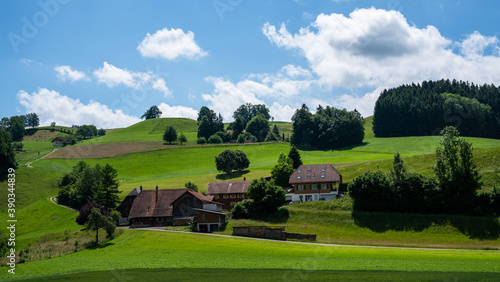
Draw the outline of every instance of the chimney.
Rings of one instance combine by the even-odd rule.
[[[158,198],[158,184],[156,187],[156,197],[155,202],[157,202]]]

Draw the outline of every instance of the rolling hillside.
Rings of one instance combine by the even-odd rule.
[[[91,165],[109,163],[118,170],[122,198],[132,189],[141,185],[146,189],[153,189],[157,184],[161,188],[180,188],[188,181],[194,182],[203,192],[211,181],[230,179],[239,180],[268,176],[280,153],[289,151],[289,143],[273,143],[255,144],[165,146],[161,141],[162,131],[170,124],[179,127],[178,131],[195,135],[196,121],[184,119],[158,119],[143,121],[127,128],[113,130],[106,136],[84,141],[82,145],[65,147],[72,150],[83,150],[85,144],[95,146],[99,145],[120,148],[120,144],[134,144],[140,151],[103,158],[83,158]],[[392,218],[385,215],[354,215],[349,205],[343,208],[319,208],[298,205],[290,208],[290,219],[277,224],[286,224],[289,231],[317,233],[319,242],[331,243],[385,245],[432,246],[470,248],[500,248],[499,219],[488,219],[483,229],[488,234],[480,238],[473,232],[476,220],[461,218],[417,218],[413,216]],[[57,194],[57,180],[81,159],[64,158],[40,159],[33,163],[31,169],[22,165],[26,162],[33,161],[53,150],[50,142],[25,141],[26,152],[18,154],[20,166],[16,171],[16,184],[17,218],[19,222],[17,237],[21,249],[37,242],[44,233],[82,229],[73,221],[78,213],[50,203],[48,198]],[[346,182],[367,171],[380,169],[386,171],[391,167],[393,154],[398,151],[402,154],[408,170],[431,174],[438,137],[375,138],[371,130],[371,119],[367,118],[364,144],[337,150],[300,150],[303,162],[309,164],[331,162],[342,173]],[[485,187],[500,185],[500,140],[469,138],[474,143],[475,157]],[[226,148],[243,150],[251,160],[249,170],[229,176],[215,171],[214,157]],[[150,237],[183,241],[182,236],[160,235],[142,235],[128,232],[113,241],[116,246],[103,248],[108,254],[125,255],[121,246],[128,238],[134,238],[134,243],[138,246],[146,244]],[[67,264],[67,259],[84,259],[88,256],[101,257],[95,250],[89,250],[82,253],[60,257],[47,263]],[[28,276],[35,275],[45,262],[34,262],[23,266]],[[76,265],[69,265],[64,272],[90,271],[95,269],[80,270]],[[6,219],[6,206],[0,205],[0,219]],[[238,257],[234,250],[226,250],[224,257]],[[158,148],[148,151],[139,148],[158,143]],[[290,129],[290,123],[277,123],[281,130]],[[148,261],[140,268],[154,268],[159,267]],[[7,202],[7,194],[2,192],[0,196],[0,202]],[[7,182],[1,182],[0,187],[1,191],[7,191]],[[231,225],[246,224],[235,220],[225,232],[230,232]],[[402,251],[387,259],[394,259],[406,253]],[[419,269],[423,271],[433,271],[431,266]],[[381,222],[380,226],[369,224],[374,221]],[[249,222],[253,224],[271,224],[262,222]],[[48,275],[55,272],[46,271],[41,273]],[[131,267],[123,263],[124,268]],[[159,250],[158,255],[165,253]],[[283,268],[289,267],[281,263]]]

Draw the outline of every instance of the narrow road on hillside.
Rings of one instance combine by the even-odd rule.
[[[34,168],[30,165],[33,163],[41,159],[42,158],[47,156],[53,153],[57,150],[59,149],[54,149],[53,151],[48,153],[48,154],[42,156],[37,159],[30,162],[28,162],[24,165],[29,168]]]
[[[423,248],[415,247],[408,247],[386,246],[355,245],[332,244],[324,243],[303,242],[295,241],[283,241],[270,239],[236,236],[219,234],[190,232],[169,230],[165,230],[164,227],[157,227],[137,228],[133,229],[128,227],[116,227],[122,229],[138,230],[157,231],[169,232],[190,234],[212,236],[234,238],[265,241],[280,242],[286,244],[301,244],[315,246],[322,246],[345,247],[368,248],[395,249],[420,250],[425,250],[448,251],[461,251],[465,250],[474,251],[483,251],[485,250],[473,249],[453,249],[449,248],[445,249],[441,248],[437,248],[421,247]],[[491,250],[497,252],[499,250]]]
[[[69,209],[73,211],[79,212],[79,210],[71,208],[71,207],[66,206],[58,204],[56,198],[57,200],[57,196],[54,196],[47,199],[54,204],[64,208]]]

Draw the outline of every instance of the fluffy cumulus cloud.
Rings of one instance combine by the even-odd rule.
[[[200,48],[194,40],[194,33],[190,31],[186,33],[181,29],[173,29],[164,28],[151,35],[149,32],[137,48],[137,49],[142,56],[152,58],[162,58],[168,60],[172,60],[178,58],[198,59],[199,58],[207,55],[208,53]]]
[[[251,75],[256,80],[246,79],[237,83],[217,77],[207,77],[206,81],[214,85],[214,91],[210,94],[203,94],[202,99],[209,102],[209,107],[222,115],[225,121],[233,121],[232,115],[236,108],[243,104],[249,103],[254,104],[266,104],[270,109],[270,114],[278,121],[289,121],[295,110],[288,105],[284,105],[281,101],[285,102],[290,101],[289,97],[297,94],[300,87],[296,85],[291,81],[286,82],[279,79],[272,75],[262,74],[264,75]],[[282,96],[281,100],[279,96]]]
[[[288,75],[296,78],[307,77],[308,72],[318,79],[308,85],[318,86],[327,91],[341,89],[345,92],[356,93],[365,89],[381,90],[385,87],[394,87],[405,83],[418,82],[445,78],[470,81],[480,84],[485,83],[500,84],[500,72],[494,71],[500,63],[498,41],[497,37],[488,37],[475,32],[461,42],[453,42],[445,37],[433,26],[420,28],[410,24],[400,12],[372,8],[368,9],[358,9],[346,16],[339,14],[320,14],[310,26],[302,28],[296,33],[290,32],[284,24],[278,27],[267,23],[262,28],[263,33],[274,45],[291,50],[296,50],[306,58],[310,69],[282,68]],[[360,112],[365,115],[370,115],[379,92],[367,92],[356,95],[338,95],[337,103],[344,105],[349,109],[353,109],[355,105],[361,107]]]
[[[19,91],[17,95],[20,104],[25,107],[27,112],[36,112],[40,119],[41,125],[48,125],[54,121],[60,125],[70,126],[74,124],[78,125],[85,124],[92,124],[99,128],[114,128],[125,127],[140,121],[139,118],[127,115],[120,110],[113,110],[95,101],[91,101],[87,104],[83,104],[80,100],[71,98],[60,94],[60,93],[43,88],[39,88],[37,92],[30,94],[23,90]]]
[[[167,104],[163,103],[161,103],[158,107],[162,113],[161,117],[165,118],[170,117],[179,117],[188,118],[196,120],[198,116],[198,111],[190,107],[180,106],[171,106]]]
[[[150,72],[133,72],[126,69],[122,69],[108,63],[104,62],[102,67],[94,71],[94,75],[97,79],[99,83],[103,83],[111,88],[120,85],[135,89],[146,89],[144,90],[152,89],[163,93],[165,97],[171,95],[171,92],[167,86],[165,80]]]
[[[89,81],[90,80],[87,75],[83,72],[82,71],[74,70],[69,66],[67,65],[63,65],[65,66],[58,66],[54,67],[54,71],[55,70],[57,74],[57,78],[61,81],[66,82],[64,81],[69,81],[73,82],[81,80]]]

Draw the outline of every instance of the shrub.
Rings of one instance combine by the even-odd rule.
[[[221,137],[219,135],[215,134],[211,136],[210,136],[208,140],[208,143],[211,144],[219,144],[223,143],[223,141]]]
[[[249,218],[250,216],[249,208],[250,209],[251,208],[251,204],[253,204],[248,200],[243,200],[243,201],[236,203],[231,212],[232,214],[232,218],[235,219],[240,219]]]
[[[201,137],[197,139],[197,144],[206,144],[207,142],[206,138],[205,137]]]
[[[244,143],[246,142],[246,138],[245,134],[239,134],[237,138],[237,143]]]
[[[277,141],[279,140],[278,136],[274,133],[273,132],[269,132],[266,137],[265,140],[266,142],[270,142]]]

